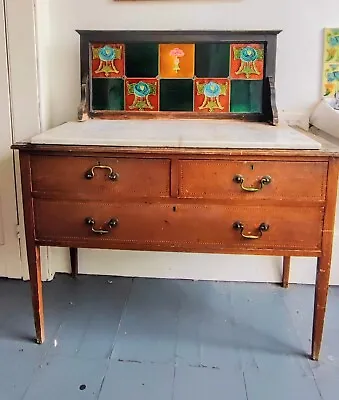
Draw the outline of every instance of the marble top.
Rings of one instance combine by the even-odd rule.
[[[114,146],[151,147],[228,148],[295,149],[321,149],[321,143],[284,123],[274,127],[265,123],[228,120],[145,120],[93,120],[83,122],[71,121],[46,131],[31,138],[30,142],[34,144],[94,145]]]

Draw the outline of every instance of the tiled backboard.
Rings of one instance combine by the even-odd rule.
[[[323,84],[322,91],[323,96],[330,97],[334,97],[339,91],[339,28],[326,28],[324,31],[324,54],[323,77]]]
[[[155,42],[139,43],[120,43],[104,42],[91,45],[90,55],[91,63],[92,106],[93,111],[181,112],[212,113],[262,113],[262,105],[264,70],[264,45],[260,43],[159,43]]]

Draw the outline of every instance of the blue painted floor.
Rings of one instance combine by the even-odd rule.
[[[331,288],[320,362],[309,360],[313,305],[313,286],[292,285],[287,290],[272,284],[201,282],[174,280],[81,276],[75,281],[67,275],[58,275],[52,282],[44,283],[45,311],[47,341],[42,345],[35,344],[32,339],[34,335],[29,282],[0,279],[0,400],[85,400],[89,399],[110,400],[202,400],[211,399],[254,400],[337,399],[339,391],[339,288]]]

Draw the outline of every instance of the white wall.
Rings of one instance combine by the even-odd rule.
[[[40,90],[40,107],[42,126],[45,129],[75,118],[79,97],[79,38],[75,29],[283,29],[278,38],[277,71],[277,101],[280,112],[287,119],[304,122],[320,95],[321,82],[322,38],[323,28],[339,25],[336,0],[324,0],[320,2],[313,0],[266,0],[174,1],[168,0],[154,1],[74,0],[36,0]],[[280,258],[215,255],[206,255],[84,250],[80,252],[80,272],[156,276],[264,281],[276,281],[280,279]],[[291,281],[305,283],[314,281],[315,259],[293,260]],[[53,252],[53,268],[59,271],[69,269],[67,252],[61,249]],[[332,277],[332,283],[339,283],[339,245],[336,245]]]

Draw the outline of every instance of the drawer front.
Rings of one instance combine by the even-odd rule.
[[[111,241],[112,243],[139,244],[141,250],[143,245],[153,244],[170,249],[179,248],[183,249],[230,248],[250,248],[311,249],[315,250],[320,249],[323,218],[323,207],[305,207],[301,210],[297,207],[282,207],[278,210],[274,207],[227,207],[220,205],[160,204],[133,203],[129,204],[86,202],[60,202],[52,200],[34,199],[34,206],[37,239],[44,240],[76,240]]]
[[[170,160],[156,160],[146,159],[79,157],[55,156],[31,156],[32,192],[51,194],[64,199],[112,200],[117,198],[158,197],[168,197],[170,184]]]
[[[300,201],[322,201],[325,197],[327,166],[326,162],[250,161],[237,161],[181,160],[180,165],[179,197],[183,198],[238,199],[277,199],[288,199]]]

